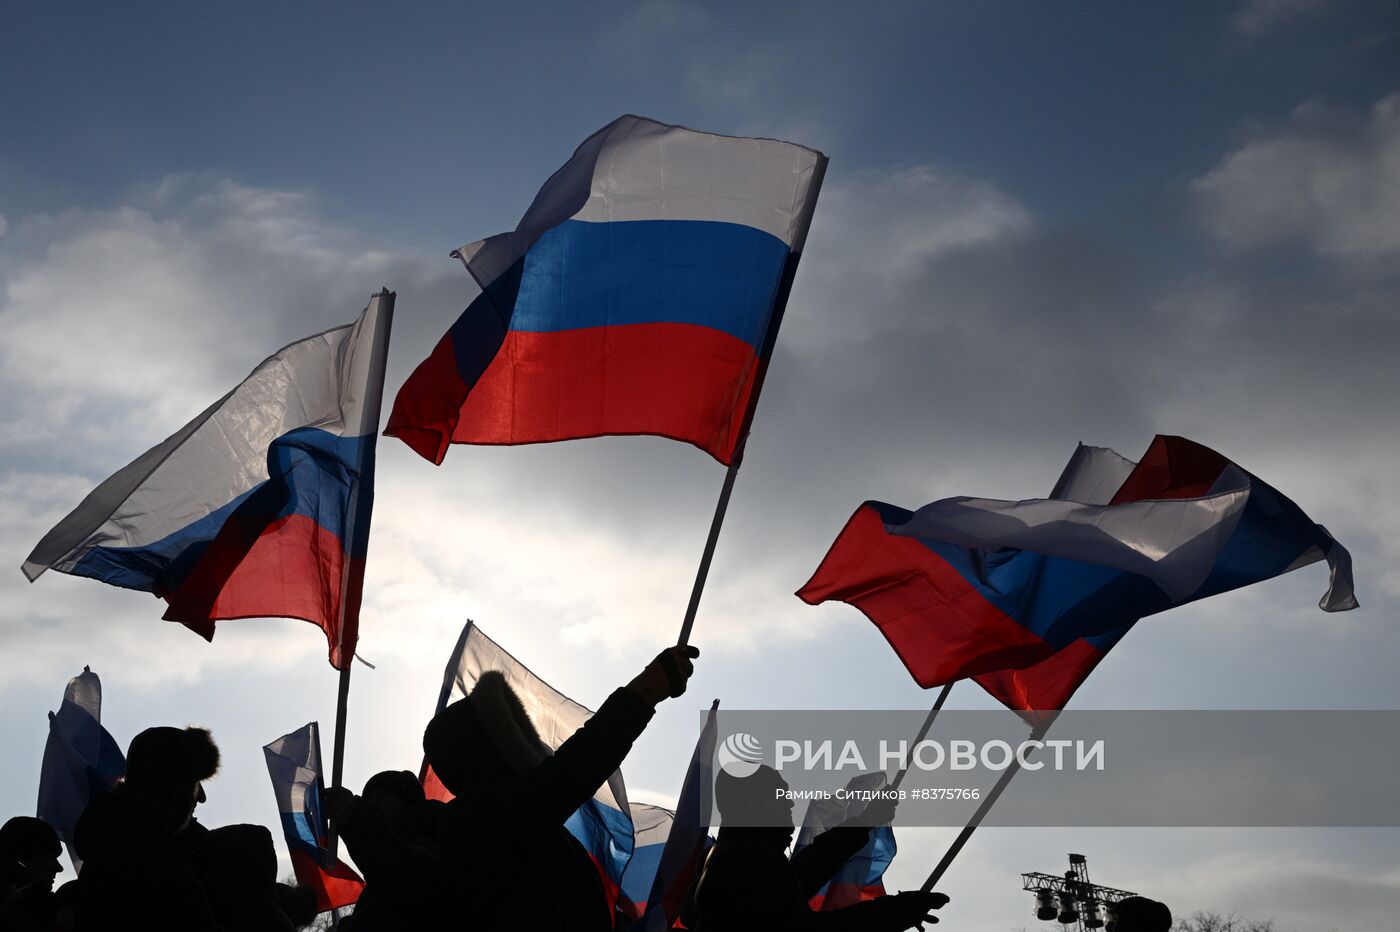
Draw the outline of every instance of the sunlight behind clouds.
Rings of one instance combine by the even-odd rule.
[[[1260,134],[1226,156],[1215,168],[1194,183],[1198,206],[1211,232],[1233,248],[1251,248],[1295,241],[1326,257],[1351,260],[1384,259],[1400,252],[1400,93],[1379,100],[1367,115],[1359,116],[1302,108],[1287,126]]]
[[[926,705],[876,631],[849,606],[805,607],[793,597],[853,508],[868,497],[910,506],[957,494],[1015,498],[1043,495],[1080,439],[1136,457],[1158,429],[1208,442],[1289,494],[1352,549],[1362,610],[1339,618],[1316,611],[1326,574],[1318,567],[1147,621],[1075,699],[1084,707],[1393,707],[1400,650],[1400,515],[1394,260],[1400,245],[1400,103],[1392,88],[1332,105],[1285,88],[1286,101],[1215,99],[1216,61],[1189,60],[1205,77],[1170,71],[1127,31],[1103,44],[1104,7],[1088,28],[1063,11],[1018,14],[1027,36],[987,23],[1006,57],[956,53],[965,20],[892,32],[890,5],[859,11],[834,40],[804,17],[665,0],[564,36],[578,57],[397,86],[415,68],[379,75],[334,126],[334,107],[287,106],[306,131],[288,134],[286,162],[258,160],[284,139],[238,150],[138,147],[115,190],[66,192],[30,210],[31,176],[0,160],[0,393],[0,538],[10,569],[0,573],[0,735],[22,765],[2,790],[11,812],[31,807],[45,720],[67,678],[90,662],[108,683],[108,717],[121,743],[151,721],[201,721],[213,727],[230,761],[210,803],[209,820],[275,822],[259,744],[314,718],[331,728],[335,689],[322,632],[305,622],[278,619],[223,622],[213,646],[161,618],[159,599],[53,573],[30,586],[17,568],[36,540],[103,478],[182,425],[282,344],[351,320],[381,284],[398,292],[386,401],[477,292],[444,245],[504,230],[582,133],[629,108],[729,132],[786,137],[832,150],[833,160],[697,623],[694,691],[663,710],[626,764],[641,797],[673,799],[694,740],[696,711],[714,697],[755,706]],[[378,670],[355,666],[347,782],[356,787],[381,766],[414,767],[446,654],[469,616],[565,693],[594,706],[676,634],[724,469],[691,448],[654,438],[610,438],[504,450],[455,446],[437,469],[391,438],[382,440],[360,651]],[[1345,928],[1381,928],[1398,878],[1367,859],[1394,852],[1394,838],[1120,832],[1074,834],[1103,852],[1103,879],[1201,906],[1291,917],[1282,929],[1322,921],[1314,897],[1346,901]],[[1014,875],[1062,863],[1064,832],[982,833],[950,873],[949,928],[1031,925]],[[1215,16],[1216,32],[1281,43],[1323,3],[1256,0]],[[952,832],[903,832],[890,886],[916,887]],[[361,162],[335,149],[378,118],[393,144]],[[1197,122],[1193,149],[1158,153],[1151,128]],[[507,93],[460,98],[503,74],[519,78]],[[1195,79],[1180,111],[1156,107]],[[1047,53],[1045,19],[1068,30]],[[163,157],[228,171],[174,171]],[[510,22],[491,35],[521,34],[533,24]],[[1086,169],[1063,153],[1103,154]],[[966,685],[955,702],[981,701]]]

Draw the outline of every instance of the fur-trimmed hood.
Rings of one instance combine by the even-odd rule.
[[[536,768],[549,754],[521,701],[502,673],[495,671],[487,671],[481,675],[469,698],[475,715],[492,748],[501,758],[513,775],[519,776]]]
[[[130,785],[160,786],[198,783],[210,779],[217,773],[220,763],[219,751],[208,729],[192,726],[181,729],[169,726],[157,726],[146,729],[135,736],[129,744],[126,759],[125,781]]]
[[[441,710],[430,722],[424,734],[424,755],[445,787],[457,795],[476,782],[523,776],[540,765],[551,754],[540,738],[520,699],[501,672],[489,671],[481,675],[471,693]]]

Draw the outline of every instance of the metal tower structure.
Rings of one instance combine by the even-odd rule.
[[[1086,858],[1082,854],[1069,853],[1070,869],[1062,875],[1034,872],[1022,874],[1023,890],[1032,892],[1035,897],[1037,918],[1044,921],[1055,921],[1078,932],[1103,929],[1107,932],[1114,932],[1117,922],[1114,908],[1121,900],[1138,895],[1130,891],[1096,885],[1089,880]]]

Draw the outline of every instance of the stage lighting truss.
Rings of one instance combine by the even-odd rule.
[[[1022,874],[1023,890],[1031,892],[1035,899],[1035,916],[1041,921],[1057,921],[1062,925],[1077,932],[1102,929],[1106,932],[1115,932],[1117,918],[1114,907],[1119,901],[1138,894],[1129,891],[1093,884],[1089,879],[1085,856],[1071,853],[1069,857],[1070,869],[1062,875],[1034,872]]]

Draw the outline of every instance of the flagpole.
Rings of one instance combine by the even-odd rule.
[[[351,658],[339,672],[339,678],[333,750],[331,786],[342,786],[346,727],[351,668],[353,664],[353,653]],[[327,828],[327,848],[332,864],[338,859],[338,829],[332,821]],[[331,911],[330,931],[335,932],[340,928],[341,909],[337,908]]]
[[[741,465],[751,426],[770,363],[795,277],[802,250],[824,179],[828,161],[824,155],[819,155],[814,168],[810,187],[811,193],[803,215],[794,226],[796,233],[793,245],[784,268],[759,354],[755,376],[739,431],[739,438],[725,476],[677,642],[680,647],[688,644],[738,470]]]
[[[910,753],[926,737],[937,716],[947,699],[956,680],[948,683],[943,686],[934,704],[922,725],[911,746]],[[905,765],[895,777],[888,788],[894,790],[899,788],[909,770],[909,763],[906,757]]]
[[[344,752],[351,664],[347,663],[344,669],[339,672],[339,677],[332,764],[332,786],[342,786],[343,779]],[[332,833],[331,850],[335,851],[335,837]]]
[[[357,435],[377,439],[382,401],[383,384],[396,294],[382,287],[370,300],[378,302],[374,333],[370,335],[371,354],[360,423],[354,426]],[[351,641],[349,655],[346,656],[346,622],[350,601],[352,561],[348,559],[344,562],[338,630],[339,635],[338,650],[343,665],[339,671],[332,763],[332,786],[343,786],[346,727],[348,715],[348,698],[355,643]],[[359,497],[359,476],[352,480],[348,514],[345,526],[351,535],[355,534]],[[328,831],[328,845],[332,858],[337,856],[338,836],[333,825]],[[368,457],[374,457],[373,445],[368,449]],[[332,925],[338,923],[339,914],[337,910]],[[355,618],[358,619],[359,605],[355,605]]]
[[[719,536],[741,460],[743,440],[727,470],[695,579],[686,612],[677,642],[678,646],[684,646],[688,643]]]
[[[340,672],[339,679],[333,750],[332,773],[331,786],[343,786],[343,772],[345,737],[350,678],[353,657]],[[330,823],[327,830],[327,846],[332,863],[338,858],[338,832],[335,823]],[[340,928],[341,909],[337,908],[332,910],[330,930],[334,932]]]
[[[1012,763],[1003,773],[972,817],[953,842],[923,884],[920,890],[927,892],[933,889],[969,840],[997,800],[1021,768],[1021,756],[1017,755]],[[1047,724],[1033,729],[1029,740],[1041,741],[1050,726]]]
[[[352,660],[340,671],[339,680],[332,766],[332,786],[342,786],[343,776],[343,765],[348,697]],[[327,846],[332,863],[338,858],[338,830],[332,822],[327,828]],[[332,910],[330,930],[338,930],[341,917],[341,910],[337,908]]]

